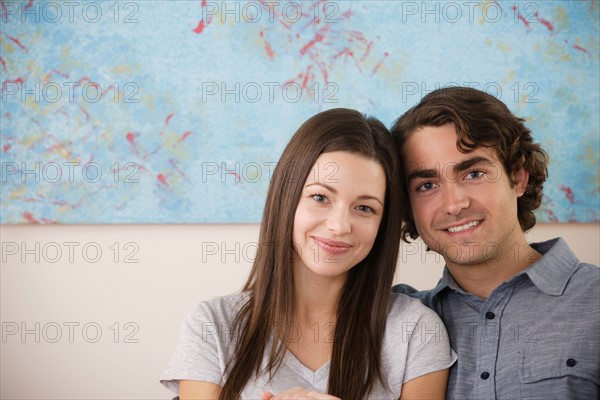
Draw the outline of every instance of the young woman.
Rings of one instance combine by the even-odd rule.
[[[180,395],[180,400],[195,399],[372,399],[444,398],[448,369],[457,358],[448,345],[448,336],[437,315],[414,300],[402,295],[390,294],[400,239],[400,187],[398,157],[389,132],[379,121],[349,109],[335,109],[316,114],[300,127],[286,147],[272,176],[261,226],[258,249],[251,273],[242,292],[200,303],[184,321],[179,344],[160,382]]]

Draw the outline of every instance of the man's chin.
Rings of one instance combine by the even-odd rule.
[[[449,263],[455,265],[466,266],[470,266],[479,265],[485,262],[485,259],[481,257],[466,257],[460,258],[445,256],[447,255],[442,254],[443,257],[447,264]]]
[[[428,247],[433,251],[441,255],[445,259],[446,263],[450,262],[451,263],[463,265],[474,265],[483,263],[489,258],[494,258],[492,257],[486,257],[486,255],[482,253],[482,247],[485,247],[479,243],[469,242],[460,243],[455,241],[452,242],[428,244]]]

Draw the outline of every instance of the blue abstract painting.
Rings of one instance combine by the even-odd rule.
[[[1,0],[0,61],[2,87],[0,152],[1,158],[1,222],[10,224],[93,223],[259,223],[270,176],[287,141],[303,121],[319,111],[336,107],[354,108],[379,118],[388,126],[426,94],[440,87],[460,85],[481,89],[501,99],[516,115],[526,118],[526,124],[550,155],[550,174],[538,220],[549,222],[590,222],[599,220],[600,176],[599,168],[600,140],[600,7],[597,1],[482,1],[478,2],[390,1],[96,1],[62,2]]]

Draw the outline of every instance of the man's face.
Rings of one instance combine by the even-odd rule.
[[[502,259],[509,260],[520,248],[510,249],[519,245],[522,233],[517,216],[517,200],[524,192],[528,175],[521,171],[516,178],[520,181],[513,186],[494,150],[490,148],[480,147],[469,153],[461,153],[456,146],[457,135],[454,124],[450,123],[439,127],[425,127],[417,130],[409,135],[403,147],[403,159],[406,164],[409,197],[417,230],[420,236],[429,247],[443,256],[449,267],[456,265],[475,265]]]

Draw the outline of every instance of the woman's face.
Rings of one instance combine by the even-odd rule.
[[[296,272],[323,277],[345,279],[348,271],[366,257],[373,246],[383,214],[386,185],[385,172],[378,162],[349,152],[338,151],[321,154],[306,179],[295,214],[293,230],[293,244],[296,255],[294,265]]]

